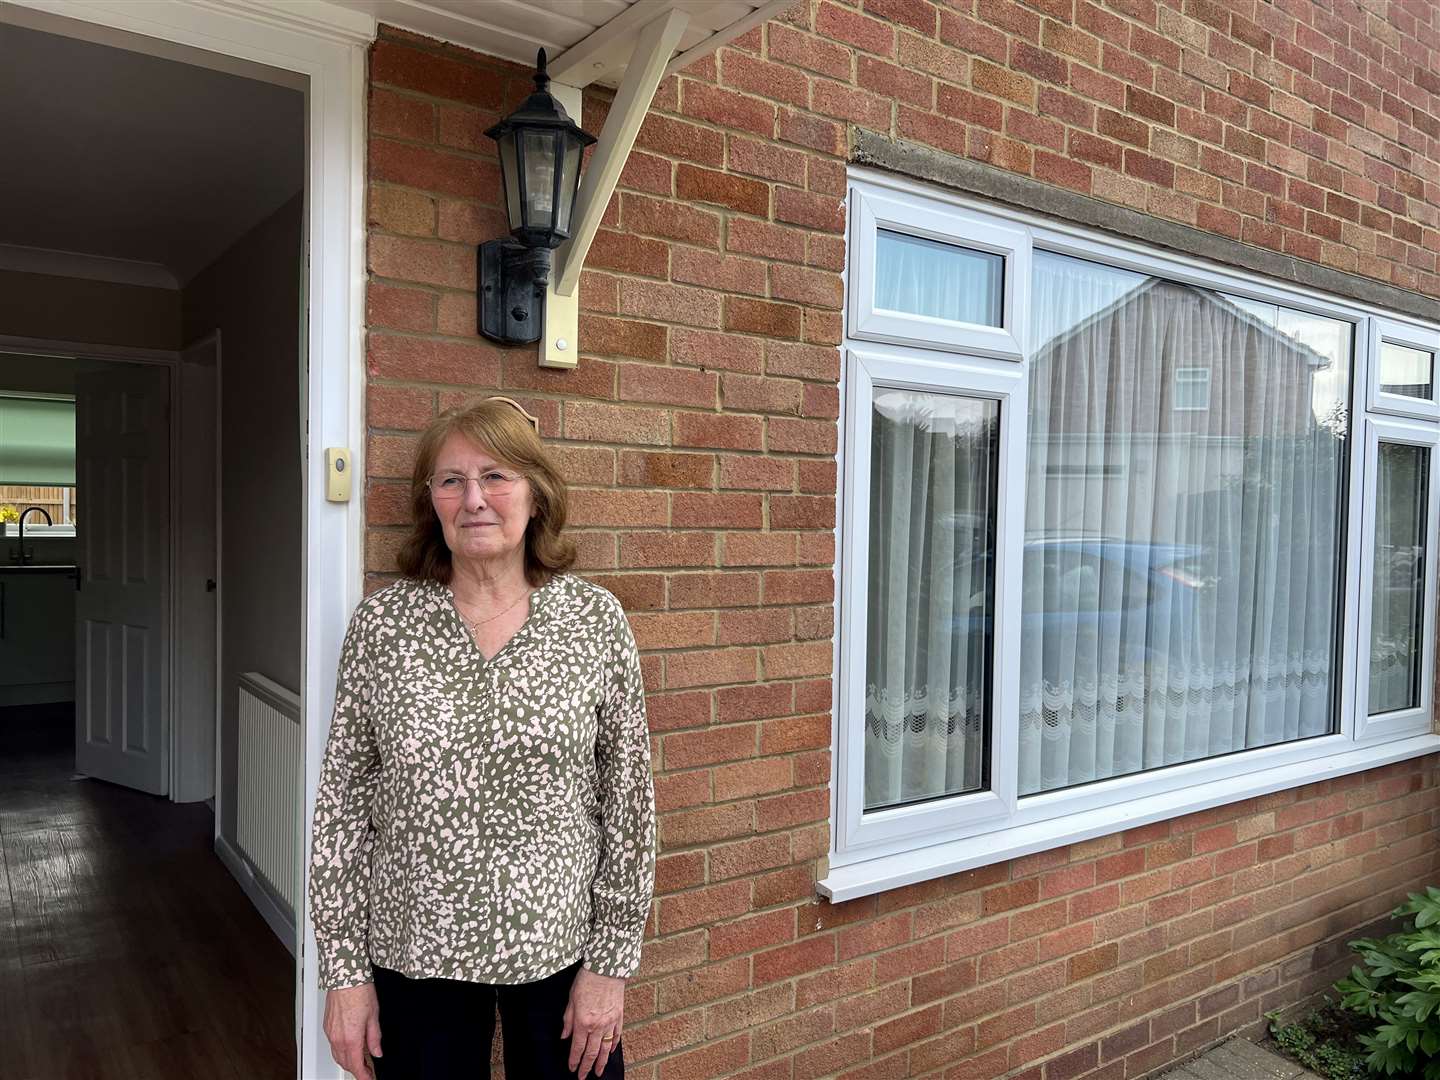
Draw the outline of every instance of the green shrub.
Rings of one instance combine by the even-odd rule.
[[[1357,1036],[1368,1052],[1366,1063],[1371,1073],[1440,1080],[1440,888],[1431,886],[1422,894],[1411,894],[1408,901],[1395,910],[1394,916],[1405,919],[1406,928],[1380,939],[1361,939],[1350,943],[1365,965],[1352,968],[1351,976],[1336,983],[1343,1007],[1376,1023],[1372,1033]]]
[[[14,506],[7,504],[0,504],[0,525],[18,522],[20,517],[19,511]]]

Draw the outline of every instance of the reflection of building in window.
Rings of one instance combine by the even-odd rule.
[[[1335,732],[1336,645],[1345,439],[1330,406],[1348,395],[1349,328],[1334,320],[1274,305],[1242,304],[1199,286],[1125,273],[1130,288],[1103,308],[1096,301],[1116,293],[1110,267],[1037,253],[1031,291],[1049,326],[1062,326],[1032,357],[1029,371],[1026,548],[1022,571],[1018,785],[1022,796]],[[1287,332],[1302,320],[1323,325],[1306,334]],[[1074,325],[1063,327],[1054,312],[1074,312]],[[1321,354],[1309,340],[1332,346]],[[1324,388],[1315,381],[1334,368]]]
[[[1208,411],[1210,402],[1210,372],[1208,368],[1192,367],[1177,367],[1174,372],[1173,407],[1175,411]]]

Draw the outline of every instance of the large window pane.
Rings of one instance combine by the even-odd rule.
[[[886,230],[878,230],[874,304],[876,308],[988,326],[1001,326],[1004,259],[998,255]]]
[[[1382,341],[1379,362],[1379,379],[1381,392],[1427,400],[1434,396],[1432,391],[1434,356],[1431,352]]]
[[[1381,441],[1378,456],[1369,697],[1369,715],[1418,707],[1421,701],[1421,654],[1425,568],[1425,528],[1428,506],[1430,451],[1425,447]]]
[[[986,744],[990,713],[999,406],[996,402],[938,393],[877,389],[872,412],[865,729],[865,810],[874,810],[988,787]]]
[[[1352,347],[1349,323],[1037,251],[1032,291],[1034,356],[1031,367],[1021,664],[1020,792],[1035,793],[1334,731],[1345,452]]]

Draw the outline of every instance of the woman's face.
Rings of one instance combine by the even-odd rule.
[[[523,555],[525,534],[529,519],[536,513],[529,483],[514,467],[495,458],[458,433],[451,433],[443,444],[436,458],[431,484],[431,502],[454,560],[477,562],[502,562]],[[485,477],[492,486],[485,492],[476,481]],[[504,479],[520,477],[508,485]]]

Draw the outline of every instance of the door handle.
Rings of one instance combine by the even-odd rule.
[[[217,587],[217,583],[215,579],[211,578],[207,578],[205,587],[207,592],[215,592]]]

